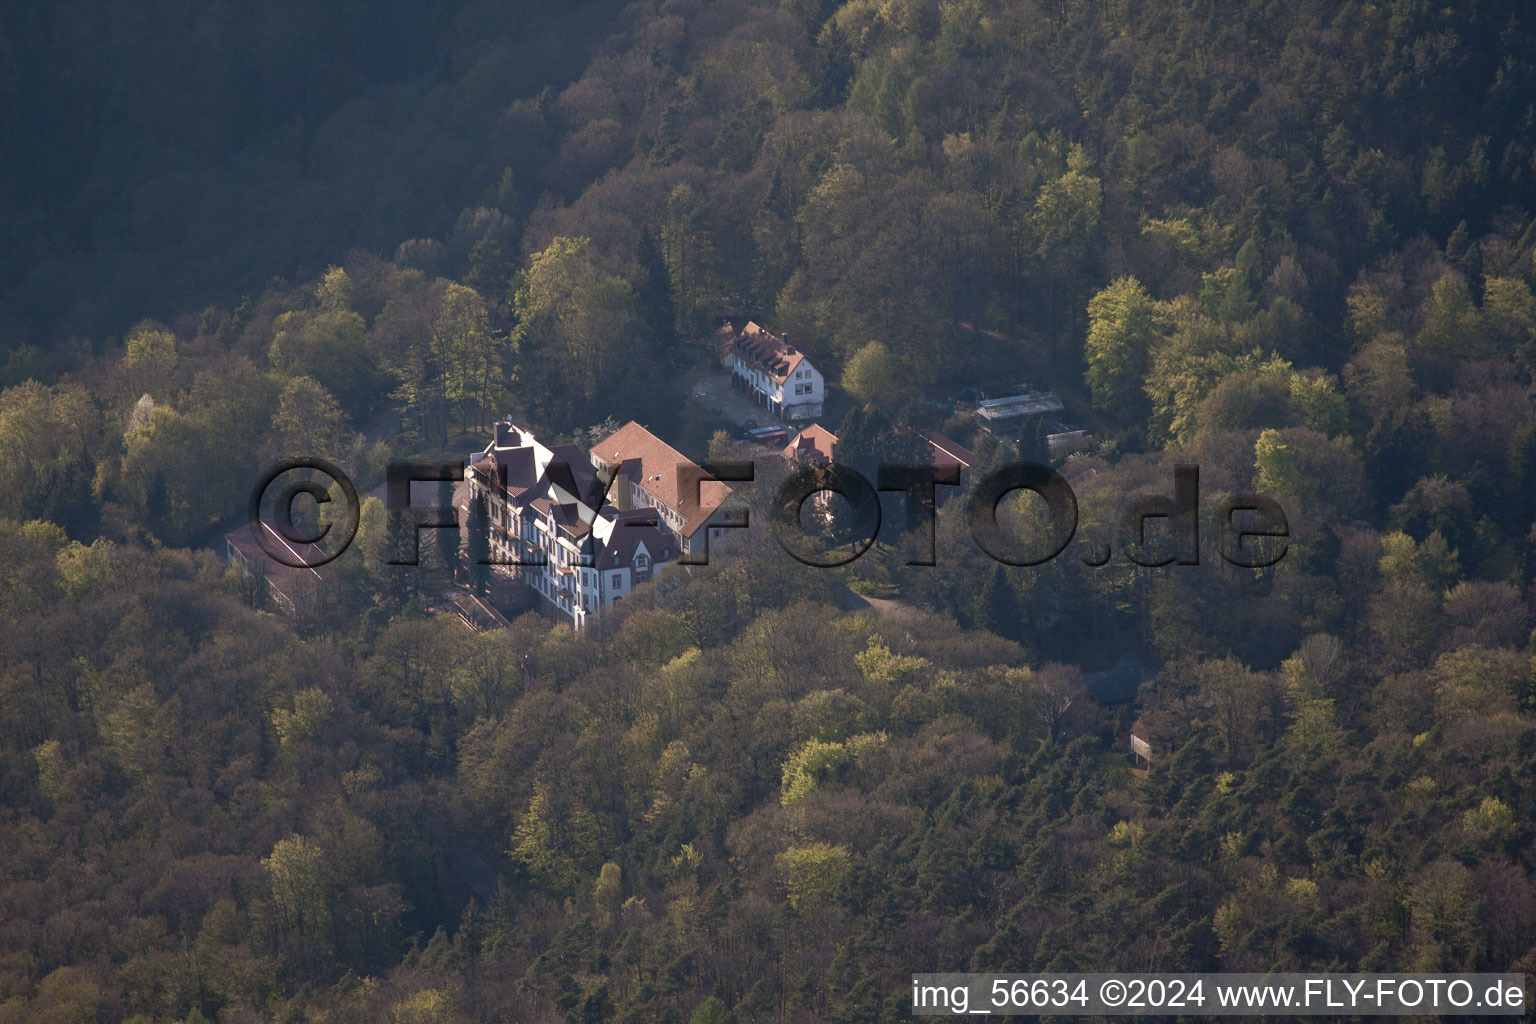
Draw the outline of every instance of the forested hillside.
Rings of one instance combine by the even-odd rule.
[[[4,15],[0,75],[19,148],[3,160],[5,334],[0,402],[0,1022],[883,1022],[908,1013],[910,973],[933,970],[1536,970],[1536,652],[1531,649],[1536,527],[1536,13],[1521,3],[995,0],[673,1],[557,11],[534,5],[224,8],[83,3]],[[813,347],[846,404],[839,461],[910,458],[912,430],[941,429],[973,447],[979,471],[1042,454],[1037,437],[992,437],[953,404],[959,391],[1032,381],[1056,388],[1095,446],[1058,466],[1077,492],[1083,537],[1117,552],[1095,568],[1076,544],[1046,566],[1007,568],[976,550],[957,500],[939,510],[936,566],[908,566],[894,541],[837,571],[797,564],[759,527],[704,566],[665,573],[595,634],[577,636],[532,615],[480,634],[431,609],[437,570],[390,567],[383,507],[370,498],[323,617],[296,627],[217,556],[266,465],[320,454],[373,487],[390,457],[450,451],[509,408],[548,439],[591,442],[603,423],[634,418],[699,459],[729,440],[689,380],[724,309],[741,310]],[[1243,491],[1275,496],[1291,525],[1286,557],[1263,571],[1234,568],[1203,524],[1200,566],[1143,567],[1125,558],[1117,528],[1130,495],[1171,493],[1177,464],[1199,465],[1202,509]],[[1083,679],[1127,656],[1156,675],[1131,706],[1098,703]],[[1156,753],[1145,772],[1125,752],[1133,721]],[[850,612],[851,591],[890,599]]]
[[[191,3],[180,0],[68,0],[59,3],[12,5],[0,15],[0,130],[9,153],[0,168],[0,346],[24,344],[32,334],[73,339],[115,333],[141,316],[188,312],[258,289],[273,277],[312,276],[350,248],[391,250],[406,234],[443,231],[506,165],[536,170],[544,160],[530,139],[499,128],[499,114],[512,99],[563,86],[585,65],[584,51],[619,6],[611,2],[501,4],[472,0],[432,3],[276,0],[259,6]]]

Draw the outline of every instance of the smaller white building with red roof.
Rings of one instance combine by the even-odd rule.
[[[824,377],[808,352],[802,346],[789,342],[750,321],[738,330],[726,323],[716,332],[715,343],[723,364],[729,357],[733,386],[751,395],[754,401],[779,418],[791,421],[814,419],[822,414],[825,392]]]
[[[813,424],[800,432],[796,438],[783,448],[781,455],[787,461],[800,462],[819,467],[827,466],[835,460],[835,451],[838,439],[835,434],[817,424]]]

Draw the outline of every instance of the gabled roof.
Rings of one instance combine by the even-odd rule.
[[[814,363],[802,349],[769,332],[750,320],[734,337],[733,347],[738,356],[754,368],[782,383],[804,362],[814,367]]]
[[[586,536],[591,531],[591,525],[582,514],[582,507],[573,501],[566,503],[552,503],[550,510],[554,521],[564,534],[574,540],[578,540]]]
[[[252,535],[249,527],[241,527],[225,534],[226,543],[238,551],[253,571],[260,571],[270,584],[296,602],[301,598],[314,594],[330,573],[329,563],[315,568],[287,565],[269,556]],[[284,552],[288,562],[314,562],[326,556],[321,548],[313,544],[294,544],[286,540],[264,519],[260,525],[270,544]]]
[[[603,497],[603,488],[587,455],[580,447],[572,444],[554,446],[551,450],[551,457],[544,469],[545,477],[552,486],[564,491],[566,496],[573,497],[586,503],[600,505]]]
[[[514,495],[521,493],[537,483],[540,473],[535,450],[532,446],[498,447],[493,444],[471,459],[471,469],[493,477],[510,493]]]
[[[786,459],[803,459],[814,463],[821,464],[833,461],[835,449],[838,439],[836,435],[816,423],[801,431],[793,441],[782,450],[781,455]]]
[[[533,508],[538,514],[550,516],[564,535],[578,542],[588,534],[606,498],[606,488],[584,451],[576,445],[559,445],[549,448],[537,442],[531,433],[508,424],[498,424],[498,439],[471,459],[471,471],[498,479],[512,505],[521,509]]]
[[[654,513],[640,510],[615,513],[612,519],[605,519],[606,537],[602,536],[602,526],[593,541],[599,545],[592,562],[594,569],[603,570],[630,566],[638,553],[645,552],[653,565],[672,560],[675,555],[674,542],[651,522]]]
[[[725,355],[734,350],[737,334],[736,329],[727,321],[717,329],[713,336],[713,343],[718,354]]]
[[[973,453],[957,442],[936,431],[929,430],[921,432],[923,436],[935,450],[934,455],[934,465],[957,465],[967,469],[974,461]]]
[[[591,448],[593,458],[629,477],[657,504],[667,507],[682,519],[681,536],[691,537],[732,493],[729,487],[717,481],[705,480],[699,485],[700,500],[693,501],[680,495],[679,483],[680,469],[701,473],[697,465],[636,422],[632,421]]]

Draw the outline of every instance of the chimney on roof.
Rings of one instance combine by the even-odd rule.
[[[508,446],[508,441],[511,425],[509,421],[498,421],[495,425],[495,446],[499,448]]]

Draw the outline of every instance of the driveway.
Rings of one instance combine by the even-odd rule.
[[[703,405],[725,426],[745,427],[750,420],[758,426],[784,426],[794,433],[813,423],[817,423],[835,432],[850,404],[844,393],[836,388],[828,388],[821,417],[805,421],[787,421],[778,419],[765,407],[756,404],[744,393],[731,387],[731,373],[719,368],[718,362],[711,362],[693,371],[693,382],[688,391],[692,400]]]
[[[745,393],[732,388],[730,373],[718,368],[718,363],[715,368],[705,368],[696,372],[690,393],[692,399],[708,408],[714,417],[737,427],[745,427],[750,419],[759,426],[780,425],[782,421],[778,420],[767,408],[757,405]]]

